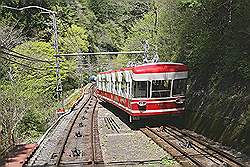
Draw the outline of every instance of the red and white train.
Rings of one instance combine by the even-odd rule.
[[[118,70],[114,70],[105,72],[100,72],[97,76],[96,83],[97,81],[97,88],[96,92],[98,97],[103,100],[108,102],[120,108],[129,114],[130,122],[133,120],[137,120],[141,117],[160,115],[160,114],[169,115],[174,115],[183,114],[185,111],[185,106],[184,106],[186,87],[186,82],[188,75],[188,68],[186,65],[179,63],[165,63],[153,63],[136,66],[134,67],[122,68]]]

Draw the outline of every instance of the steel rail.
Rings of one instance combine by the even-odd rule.
[[[170,125],[167,125],[165,126],[175,130],[184,135],[195,141],[200,144],[205,146],[215,152],[231,161],[236,164],[242,167],[244,167],[247,165],[240,163],[242,162],[237,161],[234,157],[229,154],[224,152],[225,151],[219,150],[211,146],[204,142],[199,140],[193,136],[187,133],[185,133],[174,127]]]
[[[204,165],[194,158],[192,157],[187,153],[181,149],[171,142],[166,139],[161,135],[156,132],[149,127],[147,125],[145,128],[152,133],[163,140],[163,141],[167,143],[178,151],[190,160],[195,164],[200,167],[206,167],[208,166]],[[141,131],[146,134],[148,136],[143,130]]]
[[[74,104],[70,109],[69,111],[60,116],[52,126],[47,130],[43,136],[37,143],[39,145],[43,142],[45,138],[52,129],[56,127],[59,123],[60,120],[64,117],[70,114],[78,103],[82,100],[85,94],[84,94],[77,100],[76,104],[75,102]]]
[[[59,155],[56,161],[56,164],[54,164],[58,167],[60,164],[61,159],[63,155],[66,144],[70,135],[72,129],[79,115],[85,106],[87,105],[91,98],[91,96],[92,98],[91,93],[86,101],[78,111],[75,115],[70,126],[68,131],[67,132],[66,136],[63,141],[62,146],[60,150]]]
[[[94,120],[95,112],[98,100],[96,99],[95,103],[91,117],[91,121],[90,119],[91,123],[91,146],[92,152],[91,163],[93,167],[95,165],[96,155],[95,143],[95,139],[93,138],[95,138],[94,134],[95,136],[94,127]]]
[[[25,165],[26,164],[27,164],[29,160],[30,162],[30,160],[34,154],[36,152],[43,142],[48,134],[53,130],[51,129],[55,129],[55,128],[59,123],[62,119],[63,118],[71,113],[77,104],[82,100],[85,95],[85,93],[84,93],[69,110],[58,118],[47,130],[44,134],[38,141],[37,143],[37,147],[36,147],[31,155],[27,157]],[[87,86],[88,88],[88,86],[87,84],[84,88],[84,92]]]
[[[204,156],[208,155],[207,154],[216,159],[222,163],[220,163],[216,162],[212,159],[210,157],[206,157],[207,158],[218,165],[219,165],[226,161],[224,161],[219,158],[213,155],[215,154],[211,153],[203,148],[197,145],[196,144],[195,146],[193,142],[191,146],[194,150],[195,150],[201,154],[204,154]],[[173,129],[168,130],[170,129],[165,130],[167,129],[163,129],[165,132],[171,135],[176,138],[177,135],[179,141],[180,139],[180,142],[183,138],[185,141],[185,138],[184,138],[180,135],[173,131],[170,131]],[[198,148],[199,150],[198,150],[193,147],[192,147],[193,145]],[[202,153],[202,151],[205,152],[206,154]],[[182,132],[181,134],[183,135]],[[201,151],[199,151],[200,149]],[[170,134],[171,133],[173,134]]]

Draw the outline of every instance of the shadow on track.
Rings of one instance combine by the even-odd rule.
[[[139,120],[138,120],[131,122],[133,123],[129,122],[129,115],[125,112],[119,108],[109,103],[100,101],[100,105],[105,108],[111,112],[117,117],[124,123],[129,127],[134,130],[138,130],[146,126],[151,127],[160,127],[166,125],[172,125],[179,128],[183,128],[184,122],[184,116],[169,116],[165,115],[153,116],[142,118]]]

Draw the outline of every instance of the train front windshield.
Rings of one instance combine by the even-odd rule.
[[[185,95],[186,91],[187,80],[185,79],[177,79],[173,81],[173,88],[172,95],[175,96]]]
[[[172,81],[170,80],[153,80],[152,83],[152,98],[170,97],[171,87],[171,85]]]
[[[162,98],[178,96],[184,96],[186,92],[186,88],[187,80],[185,79],[177,79],[173,80],[163,80],[143,81],[134,81],[133,84],[133,97],[136,98]]]

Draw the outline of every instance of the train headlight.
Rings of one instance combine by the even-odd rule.
[[[147,102],[145,101],[139,101],[138,104],[141,108],[142,107],[146,106]]]

